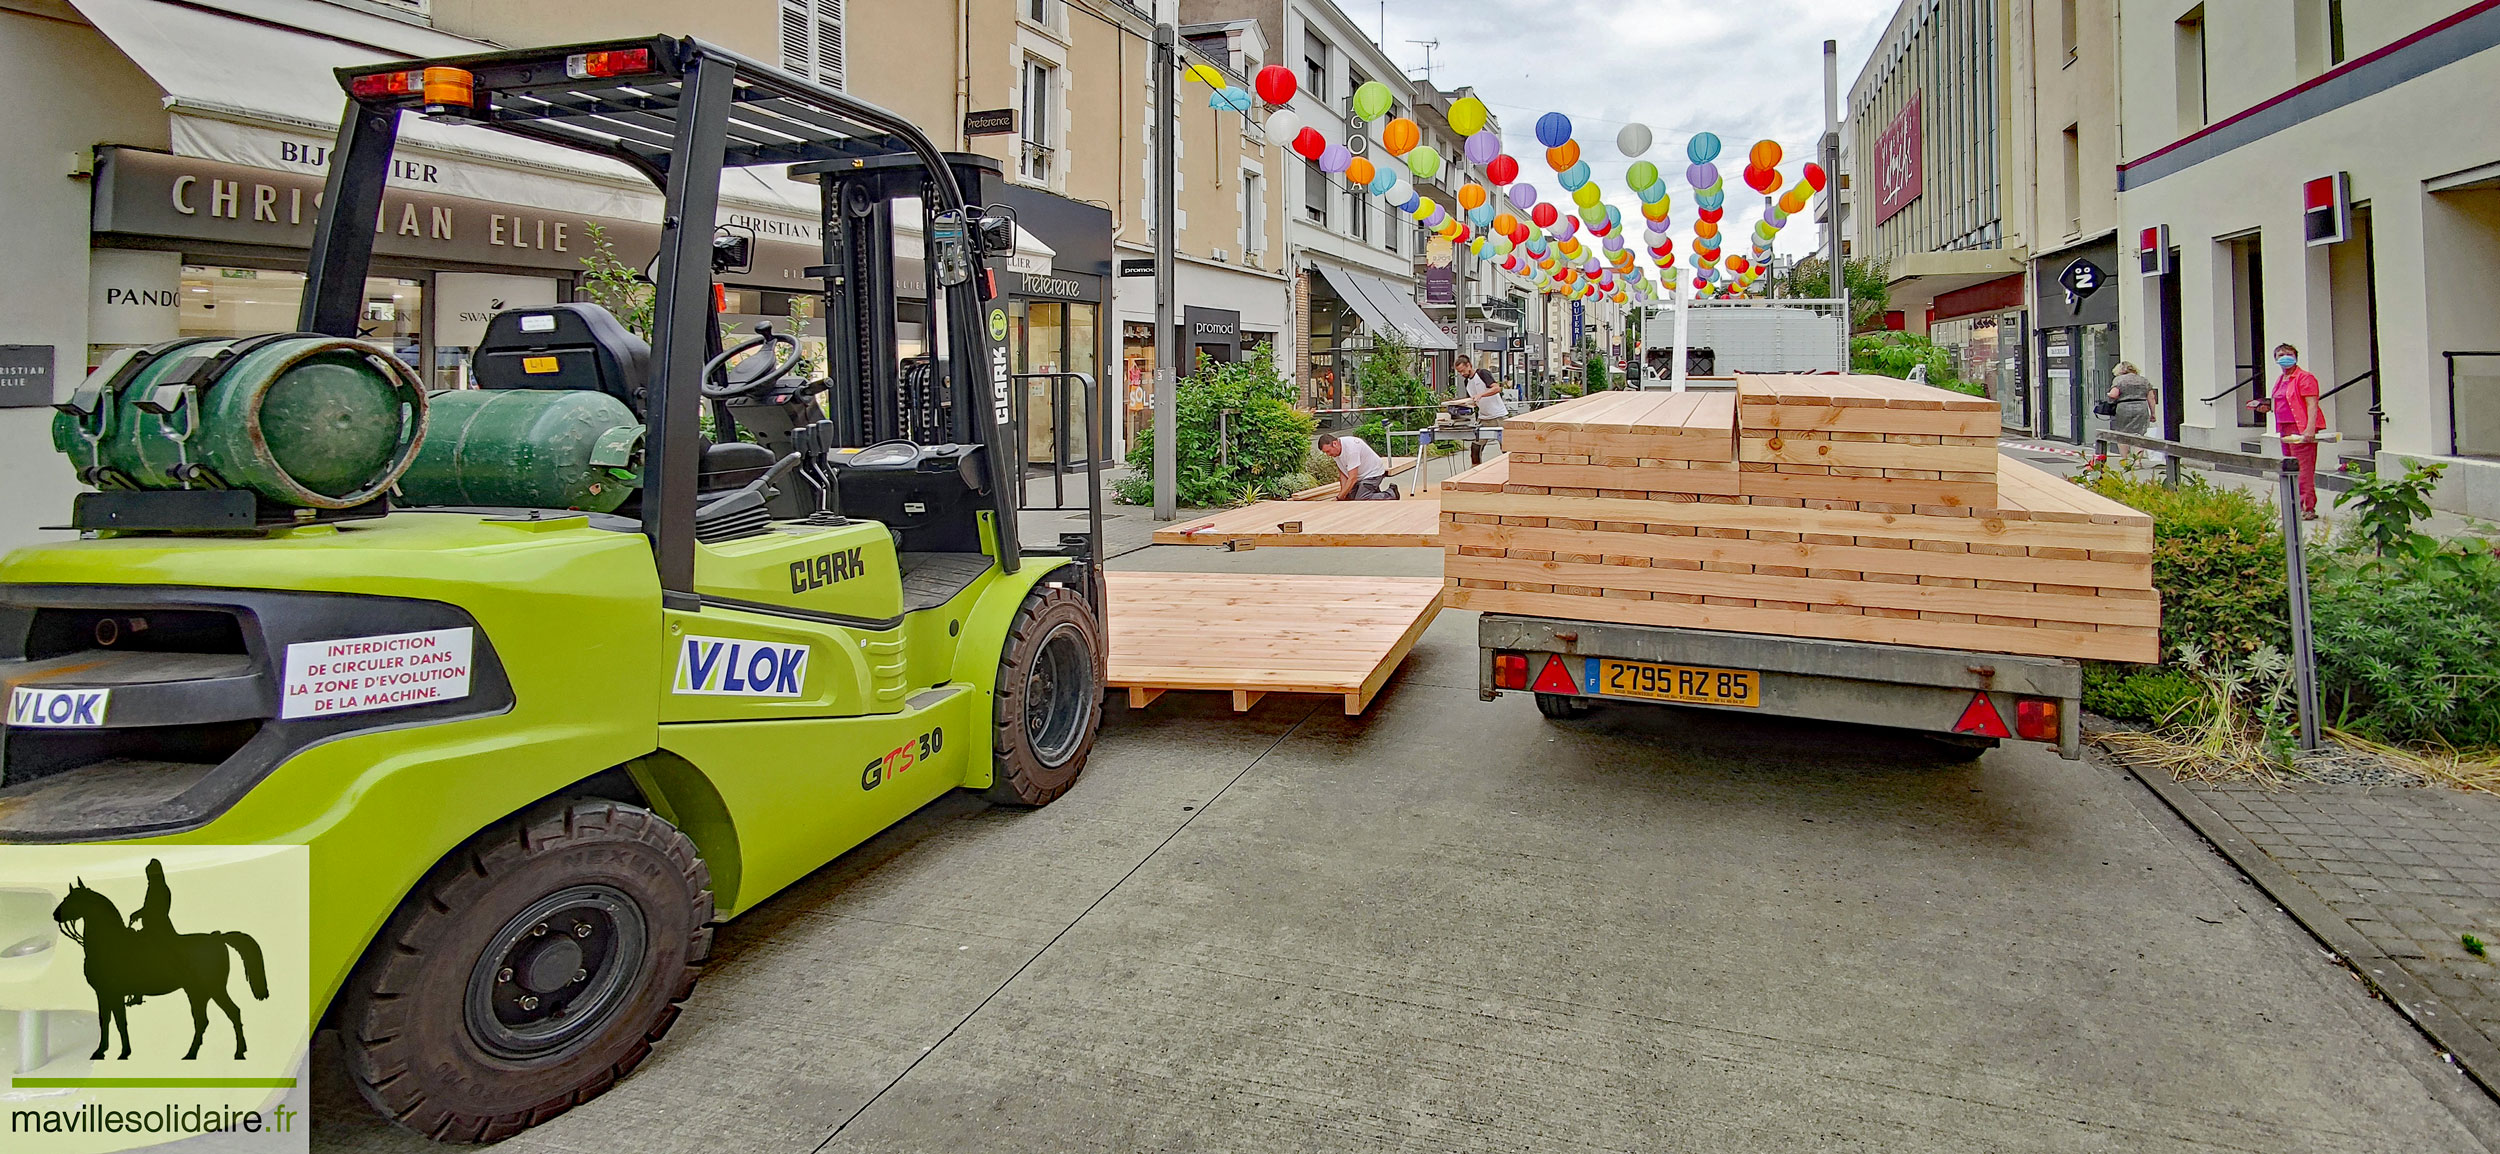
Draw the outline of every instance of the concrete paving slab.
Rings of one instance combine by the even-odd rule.
[[[1475,700],[1473,614],[1445,613],[1365,719],[1282,699],[1237,716],[1213,698],[1111,713],[1085,781],[1052,808],[1014,815],[947,798],[731,926],[685,1020],[639,1074],[606,1096],[506,1145],[517,1151],[1628,1150],[2050,1150],[2477,1151],[2494,1127],[2488,1100],[2453,1093],[2458,1077],[2147,794],[2115,770],[2023,745],[1972,760],[1881,731],[1630,707],[1548,723],[1523,696]],[[1435,551],[1153,549],[1121,558],[1123,568],[1430,574]],[[351,1119],[331,1076],[315,1139],[322,1149],[416,1150],[416,1138]]]

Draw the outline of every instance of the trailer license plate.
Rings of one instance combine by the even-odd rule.
[[[1599,658],[1595,691],[1600,694],[1696,704],[1753,708],[1760,705],[1760,674],[1747,670],[1682,666]]]

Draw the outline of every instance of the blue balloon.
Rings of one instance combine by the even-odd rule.
[[[1411,194],[1404,203],[1395,206],[1396,210],[1402,213],[1412,213],[1414,209],[1420,205],[1421,199],[1420,194]]]
[[[1376,175],[1367,187],[1373,195],[1384,195],[1397,183],[1397,178],[1385,164],[1376,169]]]
[[[1252,96],[1247,90],[1227,87],[1212,91],[1209,97],[1209,108],[1221,111],[1248,112],[1252,106]]]
[[[1624,220],[1621,210],[1614,205],[1610,203],[1605,206],[1606,215],[1611,227],[1620,229]]]
[[[1668,197],[1669,191],[1665,183],[1662,181],[1638,192],[1643,204],[1655,204]]]
[[[1721,153],[1722,145],[1721,139],[1712,133],[1704,132],[1696,135],[1688,143],[1687,152],[1689,160],[1694,164],[1705,164],[1714,160]]]
[[[1491,204],[1487,203],[1468,211],[1467,220],[1470,225],[1480,229],[1488,227],[1491,223],[1495,213]]]
[[[1696,207],[1703,209],[1719,209],[1723,207],[1725,197],[1723,192],[1705,192],[1696,194]]]
[[[1536,123],[1535,133],[1540,143],[1549,149],[1558,147],[1572,138],[1573,127],[1569,118],[1558,112],[1551,112],[1542,116]]]
[[[1557,176],[1567,190],[1576,191],[1580,187],[1588,183],[1591,178],[1591,170],[1586,161],[1577,161],[1568,169]]]

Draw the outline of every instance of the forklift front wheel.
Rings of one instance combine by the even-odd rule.
[[[436,1140],[474,1142],[506,1138],[601,1094],[633,1070],[674,1022],[709,948],[714,910],[707,869],[689,838],[647,809],[604,800],[582,800],[540,810],[486,831],[450,855],[403,903],[344,992],[340,1025],[348,1068],[363,1097],[384,1115]]]
[[[1541,714],[1550,719],[1565,720],[1579,718],[1589,713],[1592,707],[1588,700],[1580,696],[1552,693],[1535,693],[1535,702]]]
[[[1028,594],[1009,633],[1001,663],[994,706],[994,771],[987,798],[999,804],[1032,807],[1048,804],[1066,792],[1081,773],[1099,727],[1101,712],[1101,633],[1090,606],[1078,592],[1064,587],[1043,585]]]

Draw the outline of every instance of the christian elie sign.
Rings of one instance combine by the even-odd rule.
[[[50,345],[0,344],[0,408],[48,406],[54,402],[55,347]]]

